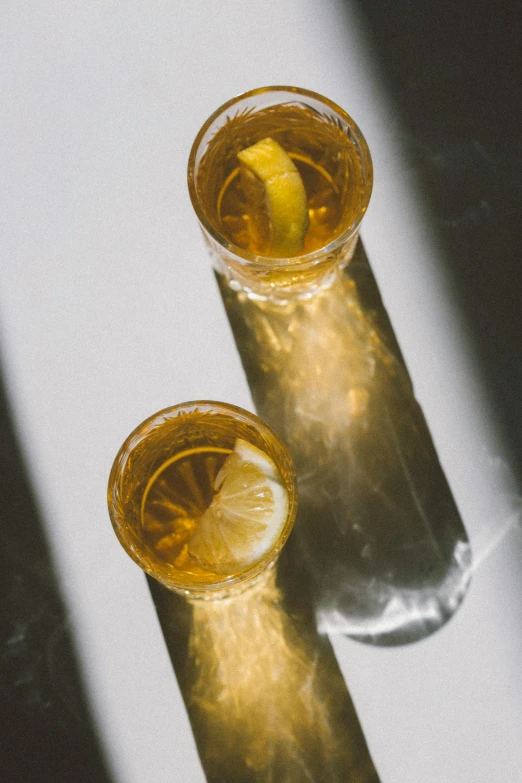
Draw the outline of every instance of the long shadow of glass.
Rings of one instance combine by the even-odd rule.
[[[317,624],[321,632],[344,633],[365,642],[384,645],[411,642],[429,635],[449,619],[462,601],[470,579],[471,553],[468,539],[426,426],[361,243],[347,271],[332,287],[309,300],[282,306],[250,300],[218,281],[258,414],[277,431],[292,453],[299,481],[299,508],[295,534],[300,555],[312,577]]]
[[[185,702],[208,783],[302,783],[309,781],[319,783],[378,783],[379,779],[370,757],[358,719],[328,638],[318,634],[309,594],[308,572],[297,566],[298,558],[291,538],[276,567],[269,571],[261,582],[235,597],[213,601],[188,601],[149,578],[149,583],[167,645]]]

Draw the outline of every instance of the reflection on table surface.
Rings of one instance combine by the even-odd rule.
[[[276,566],[267,572],[262,580],[239,595],[226,599],[189,601],[149,579],[150,586],[167,645],[187,709],[203,766],[209,783],[251,783],[319,781],[323,783],[379,783],[377,776],[350,696],[327,637],[318,634],[311,602],[309,574],[299,563],[299,556],[291,539]]]
[[[274,428],[290,449],[299,479],[299,507],[295,534],[313,581],[317,621],[322,632],[339,632],[376,644],[396,644],[420,639],[440,627],[458,608],[470,579],[471,555],[468,539],[405,368],[361,243],[353,260],[334,285],[308,300],[284,305],[253,301],[231,290],[221,280],[221,292],[259,415]]]

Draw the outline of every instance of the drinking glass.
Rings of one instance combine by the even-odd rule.
[[[297,507],[297,493],[294,467],[287,449],[274,432],[254,414],[233,405],[211,401],[185,402],[156,413],[138,426],[123,443],[113,463],[108,486],[108,501],[110,517],[115,533],[126,552],[143,570],[168,588],[194,598],[215,598],[238,592],[254,582],[274,563],[292,529]],[[238,438],[259,449],[273,461],[288,500],[285,518],[277,536],[263,555],[242,568],[220,573],[201,566],[186,554],[186,544],[214,495],[214,480],[227,456],[231,453]]]
[[[197,135],[189,157],[188,183],[191,200],[213,259],[215,268],[235,291],[245,291],[250,298],[283,302],[310,297],[333,282],[339,271],[349,263],[355,248],[361,222],[370,200],[373,178],[371,155],[362,133],[354,121],[343,109],[319,94],[294,87],[274,86],[252,90],[227,102],[211,115]],[[309,221],[302,254],[291,258],[278,258],[259,255],[249,235],[247,206],[242,192],[238,155],[240,151],[268,137],[277,141],[289,155],[300,173],[306,190]]]

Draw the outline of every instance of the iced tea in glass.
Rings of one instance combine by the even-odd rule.
[[[351,117],[338,106],[317,93],[292,87],[267,87],[248,92],[226,103],[209,118],[196,137],[189,159],[188,180],[191,199],[207,242],[211,249],[217,271],[225,276],[232,288],[245,291],[251,298],[285,301],[309,297],[332,282],[340,269],[347,265],[353,254],[361,222],[369,202],[373,181],[373,171],[370,153],[363,135]],[[244,150],[267,138],[275,140],[286,152],[299,172],[305,188],[309,220],[301,250],[292,257],[279,257],[261,250],[252,227],[252,206],[246,197],[238,155]]]
[[[227,595],[253,582],[274,563],[292,528],[297,508],[295,473],[288,451],[273,431],[256,416],[238,407],[213,401],[195,401],[168,408],[147,419],[132,432],[119,450],[111,471],[108,490],[109,511],[113,527],[124,549],[142,569],[169,588],[193,597],[213,597]]]

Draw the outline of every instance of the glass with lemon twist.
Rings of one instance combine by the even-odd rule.
[[[196,137],[189,159],[188,180],[191,199],[206,239],[212,251],[216,268],[235,290],[243,291],[252,298],[282,301],[309,297],[331,283],[353,255],[360,225],[371,195],[373,176],[371,157],[364,137],[352,118],[338,106],[317,93],[291,87],[267,87],[246,93],[226,103],[209,118]]]
[[[295,473],[288,451],[272,430],[253,414],[229,404],[207,401],[197,401],[178,405],[155,414],[136,428],[119,450],[110,474],[108,493],[109,511],[113,527],[123,547],[142,569],[169,588],[193,597],[213,598],[239,591],[255,580],[273,563],[291,531],[297,508]]]

